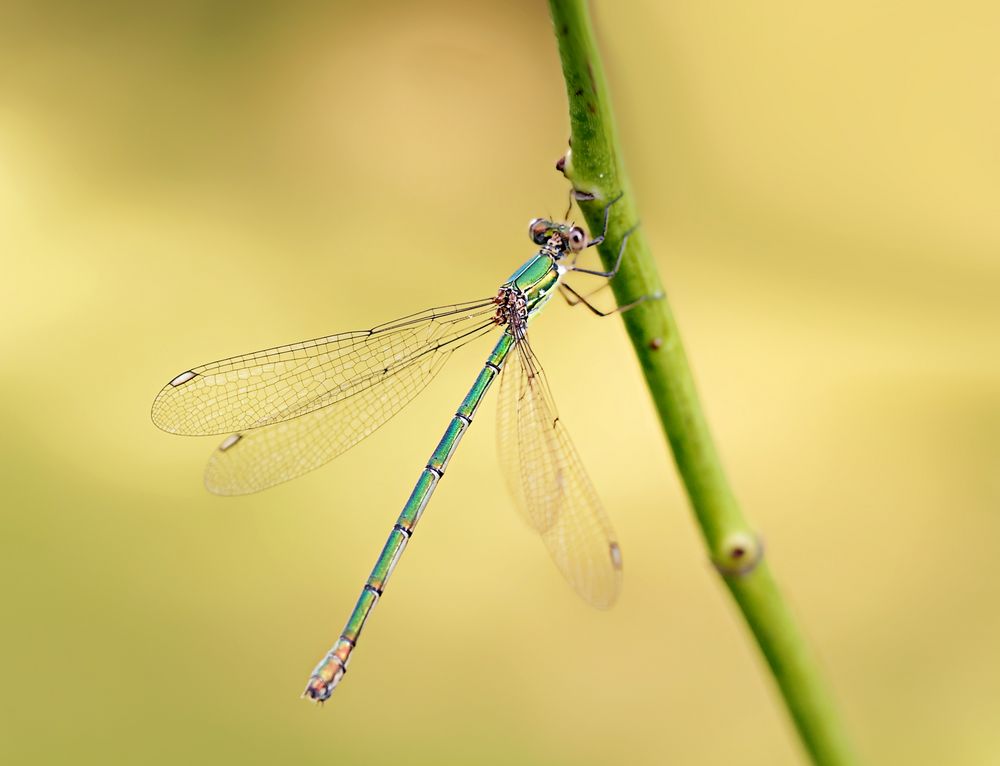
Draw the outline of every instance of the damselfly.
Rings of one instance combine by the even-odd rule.
[[[527,325],[559,289],[571,304],[583,303],[596,313],[605,315],[562,280],[569,272],[614,278],[625,251],[629,234],[623,236],[613,270],[584,269],[576,264],[583,249],[603,241],[612,202],[604,209],[604,234],[588,242],[581,227],[537,218],[530,223],[529,234],[539,249],[490,298],[431,309],[366,330],[343,333],[221,360],[187,370],[173,378],[156,397],[151,410],[154,423],[167,432],[190,435],[228,434],[209,461],[204,480],[209,491],[227,496],[252,493],[293,478],[321,466],[367,437],[411,401],[427,384],[456,349],[499,328],[502,333],[423,471],[393,528],[340,637],[314,670],[303,695],[324,702],[342,678],[365,622],[378,601],[429,500],[487,390],[499,375],[498,450],[508,485],[524,518],[541,536],[559,570],[585,600],[602,609],[614,604],[621,586],[622,555],[608,518],[557,413],[542,369],[527,339]]]

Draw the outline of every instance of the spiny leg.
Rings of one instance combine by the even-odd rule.
[[[586,299],[598,291],[596,290],[584,296],[565,283],[560,283],[560,289],[563,296],[571,306],[582,303],[591,311],[599,316],[608,316],[612,314],[625,312],[648,300],[664,298],[662,291],[643,296],[629,303],[606,312],[599,309]],[[599,290],[607,286],[617,274],[620,268],[630,235],[639,227],[637,222],[625,232],[622,238],[614,267],[608,271],[603,271],[580,268],[575,266],[575,260],[571,267],[571,271],[602,277],[608,280]],[[608,221],[607,216],[611,206],[620,199],[622,195],[618,195],[605,209],[605,233],[591,243],[588,247],[603,240],[606,233]]]
[[[620,192],[617,196],[610,201],[604,208],[603,215],[603,229],[601,235],[589,241],[586,246],[587,248],[601,244],[605,239],[608,230],[610,211],[613,205],[623,198],[625,192]],[[572,201],[590,201],[596,198],[592,193],[579,191],[574,188],[570,189],[570,205],[567,210],[566,217],[568,219],[572,206]]]
[[[611,285],[610,281],[605,281],[601,286],[587,293],[581,295],[576,290],[570,289],[568,294],[564,292],[560,294],[566,301],[568,305],[572,307],[580,304],[584,299],[588,299],[600,292],[606,289]],[[564,283],[560,283],[561,288]]]
[[[563,217],[563,220],[568,220],[571,213],[574,200],[576,200],[576,190],[571,187],[569,191],[568,200],[568,204],[567,209]]]
[[[627,304],[616,307],[608,311],[603,311],[589,302],[588,297],[607,286],[607,284],[586,296],[582,295],[565,283],[559,284],[561,294],[570,306],[583,305],[596,315],[602,317],[606,317],[618,313],[623,313],[648,300],[663,298],[663,293],[659,292],[641,297]]]
[[[639,224],[637,222],[624,233],[614,267],[609,271],[603,271],[580,268],[575,266],[575,261],[571,266],[571,271],[612,279],[616,276],[620,267],[627,244],[630,235],[638,228]],[[604,234],[587,245],[589,247],[604,240]],[[607,219],[605,219],[605,227],[607,224]]]
[[[621,192],[605,206],[603,214],[603,229],[601,235],[591,240],[585,245],[584,249],[601,244],[606,238],[609,222],[610,211],[612,206],[623,198],[625,192]],[[569,192],[569,204],[564,219],[568,219],[571,213],[573,201],[588,201],[596,199],[595,195],[588,192],[584,192],[571,188]],[[571,265],[574,267],[579,256],[579,252],[574,254],[573,260]]]

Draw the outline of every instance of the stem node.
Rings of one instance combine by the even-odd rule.
[[[764,558],[764,546],[762,541],[757,535],[746,532],[735,532],[726,536],[721,543],[718,550],[713,558],[713,564],[719,573],[724,577],[742,577],[753,571]]]

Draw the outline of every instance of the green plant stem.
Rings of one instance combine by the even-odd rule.
[[[647,301],[622,315],[671,448],[712,561],[742,613],[765,658],[804,745],[816,764],[830,765],[856,762],[820,673],[773,578],[757,536],[741,512],[725,476],[700,403],[678,329],[666,298]],[[598,249],[606,269],[613,267],[624,233],[639,219],[623,167],[603,71],[584,0],[549,0],[568,93],[572,144],[562,169],[576,190],[595,196],[580,205],[591,231],[601,231],[606,204],[623,192],[625,196],[611,207],[606,240]],[[631,234],[621,269],[611,284],[619,305],[663,291],[641,227]]]

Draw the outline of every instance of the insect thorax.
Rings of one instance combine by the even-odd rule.
[[[526,329],[529,312],[527,299],[523,291],[511,284],[507,284],[500,287],[494,301],[497,306],[494,321],[501,326],[508,327],[514,337],[522,337]]]

